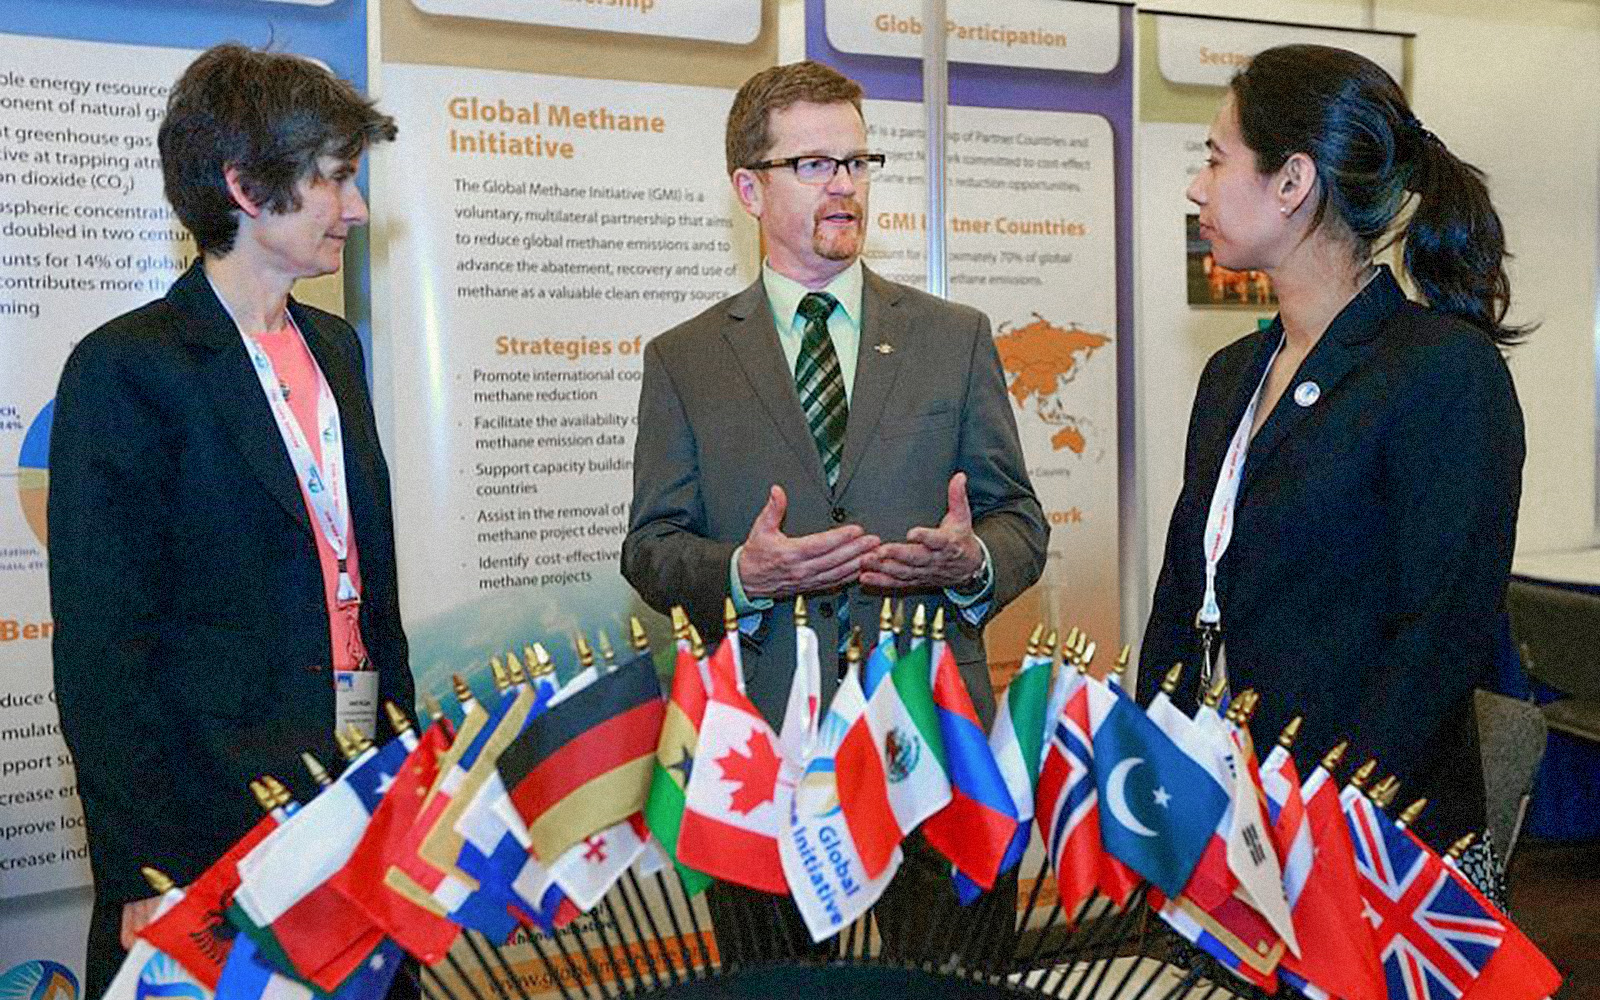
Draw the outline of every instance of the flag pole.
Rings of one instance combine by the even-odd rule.
[[[655,942],[660,952],[660,961],[666,968],[670,985],[678,985],[676,970],[671,961],[671,957],[652,914],[641,904],[650,933],[649,941],[644,935],[632,899],[628,894],[626,886],[619,880],[616,885],[635,936],[651,968],[656,989],[661,989],[660,967],[649,945],[650,939]],[[637,893],[638,887],[632,865],[625,871]]]

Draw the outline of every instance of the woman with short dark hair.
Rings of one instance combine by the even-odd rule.
[[[202,54],[175,84],[159,136],[166,195],[200,247],[200,257],[162,298],[104,324],[77,344],[61,375],[51,436],[49,526],[55,676],[63,733],[74,755],[95,884],[84,993],[99,997],[155,905],[139,867],[152,864],[183,886],[208,867],[260,818],[247,783],[268,773],[311,794],[298,754],[336,760],[335,724],[353,723],[370,733],[380,699],[410,710],[413,691],[397,594],[388,475],[378,442],[358,338],[345,321],[290,297],[296,280],[337,272],[349,233],[368,219],[355,179],[364,150],[395,135],[395,125],[348,84],[306,59],[223,44]]]
[[[1502,229],[1479,171],[1458,159],[1411,111],[1399,86],[1380,67],[1353,52],[1295,44],[1263,51],[1233,81],[1208,137],[1209,160],[1187,191],[1219,266],[1268,272],[1281,308],[1271,327],[1238,340],[1211,358],[1200,380],[1189,429],[1183,489],[1174,511],[1141,656],[1140,690],[1146,701],[1174,662],[1203,666],[1187,673],[1191,698],[1202,674],[1262,695],[1252,728],[1264,746],[1298,714],[1306,719],[1294,751],[1303,772],[1343,738],[1359,761],[1376,757],[1382,774],[1397,774],[1404,799],[1430,799],[1415,830],[1438,848],[1484,825],[1484,790],[1472,696],[1491,668],[1513,548],[1524,448],[1522,415],[1501,350],[1524,332],[1506,324],[1509,294]],[[1422,301],[1409,300],[1389,268],[1373,258],[1394,240],[1401,242],[1403,267]]]

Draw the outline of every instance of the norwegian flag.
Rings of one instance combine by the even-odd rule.
[[[1453,879],[1444,862],[1380,813],[1361,792],[1348,787],[1340,797],[1352,837],[1367,921],[1372,924],[1391,1000],[1456,1000],[1473,984],[1507,935],[1507,926]]]

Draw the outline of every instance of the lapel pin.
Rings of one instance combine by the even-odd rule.
[[[1320,397],[1320,387],[1316,382],[1308,380],[1299,384],[1294,391],[1294,399],[1297,404],[1304,408],[1310,407],[1316,403]]]
[[[894,349],[893,345],[887,342],[879,342],[874,348],[876,352],[882,355],[888,355],[893,353]]]

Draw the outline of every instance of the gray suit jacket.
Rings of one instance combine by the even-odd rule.
[[[976,531],[989,549],[995,573],[990,616],[1037,580],[1045,563],[1048,528],[1028,477],[989,322],[982,313],[880,278],[869,270],[864,277],[862,337],[840,474],[831,491],[797,396],[761,280],[657,338],[645,350],[630,528],[622,550],[622,572],[650,606],[662,612],[681,603],[708,642],[720,633],[731,556],[764,505],[773,482],[789,496],[784,533],[798,536],[853,522],[888,541],[901,541],[912,526],[936,526],[945,514],[948,481],[957,470],[966,472]],[[792,602],[778,601],[755,634],[744,639],[743,660],[748,693],[769,721],[781,718],[795,662]],[[847,601],[849,620],[871,636],[884,594],[854,586],[806,597],[823,656],[824,702],[836,686],[840,604]],[[892,595],[946,609],[947,635],[984,723],[994,711],[980,626],[971,625],[937,589]]]

